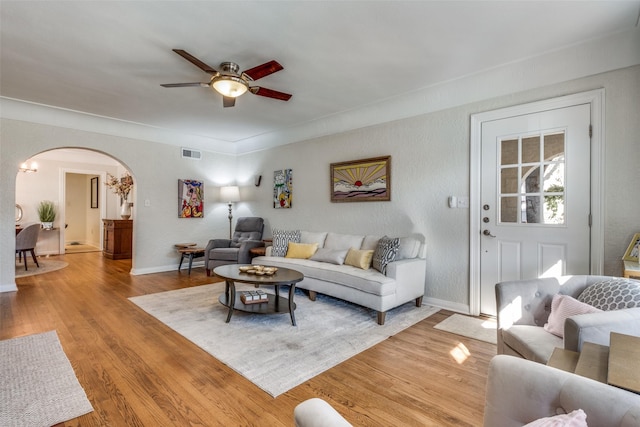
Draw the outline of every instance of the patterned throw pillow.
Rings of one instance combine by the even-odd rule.
[[[386,274],[387,264],[395,260],[399,247],[399,238],[391,238],[384,236],[379,241],[373,256],[372,263],[372,267],[384,274]]]
[[[615,310],[629,308],[640,307],[640,282],[635,280],[620,278],[616,278],[594,284],[588,287],[578,296],[578,300],[605,311]]]
[[[300,230],[282,230],[274,229],[272,232],[272,250],[271,255],[275,257],[283,257],[286,255],[288,248],[288,242],[300,243]]]

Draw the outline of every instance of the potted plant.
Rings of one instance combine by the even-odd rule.
[[[56,215],[55,206],[53,202],[45,200],[46,201],[41,201],[37,209],[39,218],[41,222],[44,229],[51,230],[53,227],[53,223],[55,219]]]

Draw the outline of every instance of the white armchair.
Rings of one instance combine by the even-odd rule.
[[[501,282],[495,286],[497,309],[497,353],[511,355],[546,364],[555,346],[579,352],[584,342],[590,342],[609,346],[610,331],[631,335],[640,335],[640,308],[635,308],[577,315],[568,318],[564,325],[564,339],[549,333],[543,328],[549,317],[552,299],[555,294],[565,294],[576,298],[590,285],[615,278],[607,276],[578,275],[572,276]]]

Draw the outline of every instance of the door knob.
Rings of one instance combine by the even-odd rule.
[[[494,238],[497,236],[492,235],[490,231],[491,230],[486,229],[483,231],[483,235]]]

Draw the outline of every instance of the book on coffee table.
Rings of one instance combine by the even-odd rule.
[[[243,304],[250,304],[263,303],[268,302],[268,295],[264,291],[260,290],[256,290],[254,291],[241,291],[240,298]]]

